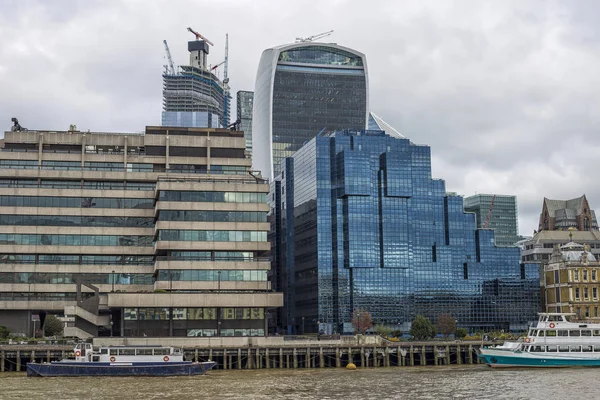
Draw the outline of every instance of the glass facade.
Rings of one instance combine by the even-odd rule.
[[[251,156],[252,152],[252,115],[253,109],[254,93],[249,91],[237,91],[237,120],[239,123],[239,130],[243,130],[246,144],[246,150]]]
[[[368,83],[365,56],[358,52],[334,44],[314,43],[300,43],[265,50],[260,61],[255,87],[252,125],[253,143],[253,168],[262,172],[264,176],[272,179],[279,174],[281,161],[292,154],[322,131],[332,131],[344,129],[365,129],[368,111]]]
[[[472,330],[524,330],[539,310],[539,270],[534,264],[520,264],[519,249],[495,247],[493,230],[477,230],[474,214],[463,212],[463,197],[446,194],[444,181],[431,178],[431,148],[412,144],[408,139],[390,137],[381,131],[345,132],[315,138],[282,164],[282,172],[273,185],[269,200],[272,205],[272,238],[275,248],[272,282],[276,290],[283,290],[286,302],[280,325],[289,332],[297,332],[301,320],[305,320],[305,331],[352,332],[352,315],[355,310],[364,309],[371,313],[374,323],[383,323],[407,331],[415,315],[422,314],[434,321],[439,314],[451,314],[461,326]]]
[[[518,216],[516,196],[485,194],[479,194],[464,198],[464,211],[475,213],[477,226],[479,228],[484,228],[488,215],[490,216],[487,228],[494,230],[495,244],[498,246],[514,246],[520,239],[518,232]]]

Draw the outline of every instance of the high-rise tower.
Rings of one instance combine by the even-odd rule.
[[[368,78],[365,54],[331,43],[302,42],[274,47],[266,50],[262,54],[256,77],[252,128],[253,142],[253,169],[262,171],[262,175],[271,179],[279,173],[281,160],[291,155],[323,130],[331,131],[345,129],[366,129],[368,114]]]
[[[167,68],[163,76],[163,101],[162,126],[190,127],[227,127],[229,120],[231,97],[230,97],[227,76],[222,82],[213,72],[215,67],[211,68],[207,63],[210,41],[199,34],[188,28],[196,36],[196,40],[188,42],[188,50],[190,54],[190,60],[189,65],[181,65],[177,70]]]

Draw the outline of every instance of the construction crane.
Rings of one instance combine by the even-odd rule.
[[[225,60],[219,63],[214,66],[212,66],[210,70],[213,71],[222,65],[224,65],[224,76],[223,83],[227,84],[229,80],[228,79],[228,34],[226,34],[225,51]]]
[[[223,61],[219,63],[214,66],[211,67],[211,71],[215,70],[216,69],[220,66],[224,64],[226,62],[224,61]]]
[[[175,70],[174,65],[169,48],[166,40],[163,40],[164,45],[168,63],[166,67],[167,71],[168,74],[175,75]]]
[[[187,30],[193,34],[195,35],[197,41],[201,39],[211,46],[214,46],[214,44],[209,40],[205,37],[199,33],[195,31],[190,27],[188,27]]]
[[[310,36],[305,38],[299,37],[296,38],[296,43],[306,43],[315,41],[327,36],[331,35],[334,31],[332,30],[330,31],[321,33],[316,35]]]
[[[490,206],[485,222],[483,226],[483,229],[487,229],[490,221],[496,197],[496,195],[493,195]]]

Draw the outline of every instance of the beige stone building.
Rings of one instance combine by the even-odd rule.
[[[0,154],[0,324],[32,337],[48,314],[65,315],[66,336],[263,336],[269,309],[282,306],[282,295],[271,290],[267,275],[270,265],[266,198],[269,188],[258,172],[251,171],[251,161],[246,152],[243,133],[223,129],[147,127],[145,134],[37,131],[6,131]]]
[[[571,242],[560,247],[555,247],[550,260],[544,267],[544,273],[542,279],[542,287],[544,292],[545,312],[575,313],[578,319],[600,321],[600,263],[586,246]]]

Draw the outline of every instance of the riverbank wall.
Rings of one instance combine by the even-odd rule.
[[[341,368],[352,362],[359,368],[430,366],[472,364],[478,364],[477,350],[482,346],[498,344],[493,342],[465,342],[457,341],[389,342],[378,337],[348,338],[337,340],[286,340],[282,337],[276,337],[272,340],[268,338],[212,338],[212,344],[198,343],[197,339],[179,338],[94,338],[94,345],[160,345],[182,347],[187,361],[206,361],[211,360],[217,362],[216,369],[254,369],[285,368],[289,369],[312,368]],[[73,345],[38,345],[0,345],[0,372],[17,371],[24,371],[27,362],[42,362],[55,361],[73,357]]]

